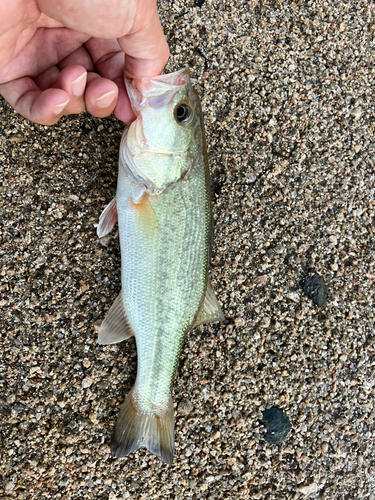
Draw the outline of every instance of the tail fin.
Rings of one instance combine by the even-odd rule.
[[[163,410],[154,413],[150,412],[145,412],[140,406],[134,396],[134,386],[127,396],[121,408],[120,412],[111,440],[111,449],[112,455],[118,458],[122,457],[142,447],[146,448],[152,453],[159,457],[162,461],[168,464],[172,464],[174,453],[174,422],[172,396],[169,399],[168,404]]]

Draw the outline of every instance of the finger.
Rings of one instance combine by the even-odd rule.
[[[130,31],[136,13],[137,5],[137,0],[113,0],[109,1],[97,0],[64,0],[38,0],[38,5],[41,11],[47,16],[61,23],[65,26],[75,31],[88,34],[95,37],[111,37],[116,38]]]
[[[101,76],[113,81],[118,85],[118,94],[117,103],[114,112],[115,116],[123,122],[128,123],[134,120],[135,116],[131,108],[129,99],[125,88],[123,76],[125,56],[118,43],[117,40],[108,40],[95,38],[91,38],[85,45],[94,63],[97,70]]]
[[[94,71],[95,69],[93,61],[90,55],[83,45],[81,46],[59,62],[58,65],[59,69],[62,70],[69,66],[77,65],[82,66],[88,71]]]
[[[86,88],[87,78],[87,72],[84,67],[77,65],[65,67],[60,73],[58,80],[52,87],[64,90],[68,94],[69,102],[64,109],[64,115],[77,114],[85,109],[85,100],[84,96]]]
[[[101,118],[108,116],[114,111],[117,102],[118,92],[118,87],[115,82],[106,79],[95,73],[90,72],[88,75],[88,80],[85,95],[86,110],[93,116]]]
[[[34,81],[39,88],[42,91],[52,87],[58,80],[60,73],[60,71],[58,67],[54,65],[46,70],[36,77],[35,76]]]
[[[118,39],[120,46],[126,55],[125,62],[125,70],[131,77],[152,76],[160,74],[164,67],[169,57],[169,48],[162,29],[154,0],[146,0],[140,3],[133,26],[134,31]]]
[[[117,84],[118,88],[118,97],[116,107],[114,111],[115,116],[120,120],[126,123],[130,123],[136,118],[133,112],[131,107],[130,102],[125,86],[123,76],[118,77],[120,78],[115,79],[115,83]]]
[[[135,117],[131,109],[130,103],[125,88],[123,78],[124,62],[125,56],[116,40],[108,40],[91,38],[85,45],[85,48],[78,49],[59,64],[60,69],[68,64],[79,64],[86,67],[87,70],[96,69],[101,76],[105,77],[95,82],[94,86],[88,85],[85,95],[86,108],[93,116],[100,117],[108,116],[114,111],[115,115],[118,119],[127,123],[133,120]],[[111,95],[116,101],[116,94],[108,94],[116,90],[112,85],[108,85],[107,79],[115,82],[118,88],[118,94],[117,103],[113,104],[111,100]],[[90,70],[88,81],[91,82],[95,77]],[[109,100],[112,103],[108,106]],[[64,114],[68,114],[65,109]]]
[[[123,75],[124,67],[125,55],[116,39],[91,38],[88,42],[85,43],[85,47],[90,55],[97,71],[100,75],[111,80],[114,80]]]
[[[28,75],[34,78],[51,67],[56,65],[88,40],[90,37],[81,33],[77,33],[65,28],[56,28],[52,29],[41,29],[37,31],[28,43],[17,54],[9,65],[0,71],[0,83],[10,82]]]
[[[63,89],[48,89],[42,92],[30,77],[24,77],[13,81],[0,85],[0,93],[9,104],[20,114],[24,117],[36,123],[43,125],[52,125],[58,121],[69,101],[69,96]]]

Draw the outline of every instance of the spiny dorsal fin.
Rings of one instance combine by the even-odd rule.
[[[134,336],[134,333],[129,323],[123,302],[120,291],[120,293],[112,305],[100,327],[98,339],[98,343],[102,345],[115,344]]]
[[[223,314],[219,303],[212,288],[210,281],[207,281],[205,296],[203,301],[197,313],[193,323],[192,328],[193,328],[201,324],[212,323],[218,321],[222,321],[225,319]]]
[[[113,228],[118,219],[117,209],[116,202],[116,196],[105,208],[101,214],[99,219],[99,223],[97,229],[97,234],[99,238],[106,236]]]

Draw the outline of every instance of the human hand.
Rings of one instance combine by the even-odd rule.
[[[168,60],[169,50],[159,20],[155,0],[55,0],[0,0],[0,94],[20,114],[31,121],[45,125],[51,125],[57,122],[61,116],[78,113],[85,109],[95,117],[106,117],[114,111],[117,118],[126,123],[134,118],[123,82],[123,71],[134,77],[158,75]]]

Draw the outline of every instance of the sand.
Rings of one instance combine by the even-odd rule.
[[[134,382],[136,370],[135,339],[111,347],[96,344],[98,326],[120,290],[120,253],[116,233],[100,244],[95,227],[100,213],[116,192],[118,145],[124,126],[113,117],[101,120],[84,114],[64,118],[53,128],[30,124],[0,100],[0,166],[1,170],[0,271],[1,356],[0,365],[1,499],[113,499],[240,499],[285,500],[305,498],[331,500],[372,499],[375,495],[374,402],[375,380],[374,316],[375,194],[374,7],[370,1],[226,1],[206,0],[200,8],[193,2],[160,2],[159,10],[171,50],[168,72],[189,64],[203,105],[213,183],[213,206],[216,230],[211,277],[227,321],[197,328],[187,335],[174,386],[176,425],[176,452],[173,466],[166,466],[144,449],[121,460],[110,458],[109,439],[122,401]],[[283,410],[294,427],[279,446],[265,442],[262,412],[274,406]],[[319,308],[304,292],[300,282],[309,270],[319,273],[328,287],[327,303]]]

